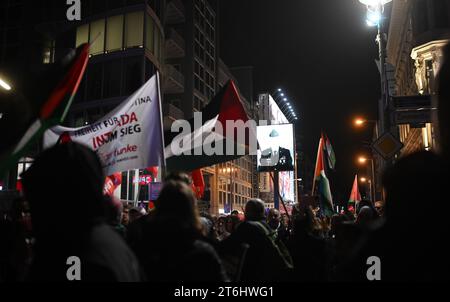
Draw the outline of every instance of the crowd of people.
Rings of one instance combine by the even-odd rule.
[[[247,202],[243,215],[235,211],[229,216],[212,217],[207,213],[199,213],[190,177],[183,173],[174,173],[167,176],[154,208],[147,213],[139,208],[123,207],[121,201],[103,195],[104,176],[98,156],[86,147],[71,142],[53,147],[43,152],[22,176],[24,196],[15,202],[11,211],[0,215],[0,281],[67,281],[68,258],[74,256],[81,260],[81,281],[205,281],[212,282],[235,281],[285,281],[308,282],[335,281],[367,281],[368,259],[375,256],[381,260],[382,281],[448,281],[450,264],[447,260],[450,251],[447,242],[450,227],[446,217],[450,209],[446,189],[450,167],[450,85],[450,48],[446,48],[446,57],[439,76],[439,91],[438,122],[440,152],[420,152],[401,158],[384,173],[383,182],[386,197],[385,204],[360,201],[354,212],[346,212],[325,218],[318,209],[296,205],[288,217],[275,209],[266,210],[263,201],[254,199]]]

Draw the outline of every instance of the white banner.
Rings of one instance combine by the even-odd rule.
[[[134,169],[141,169],[153,166],[162,166],[164,158],[163,151],[163,138],[158,75],[155,75],[137,91],[114,110],[98,121],[89,125],[78,128],[70,128],[58,126],[47,131],[44,136],[44,148],[48,148],[56,144],[63,135],[65,140],[69,140],[83,144],[95,151],[101,159],[105,175],[111,175],[118,172]]]

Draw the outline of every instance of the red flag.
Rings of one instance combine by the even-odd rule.
[[[361,200],[361,195],[359,191],[358,182],[358,177],[356,174],[355,177],[352,189],[349,200],[349,203],[357,205]]]
[[[193,185],[194,191],[198,199],[201,199],[203,196],[205,188],[205,184],[203,176],[201,169],[197,169],[192,172]]]

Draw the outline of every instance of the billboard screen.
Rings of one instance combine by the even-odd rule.
[[[259,149],[257,155],[257,162],[258,172],[283,171],[294,171],[294,139],[293,124],[284,124],[280,125],[259,126],[257,129],[257,137],[259,145]]]

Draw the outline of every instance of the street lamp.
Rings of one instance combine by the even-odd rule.
[[[0,78],[0,87],[4,89],[5,90],[10,91],[12,88],[4,79]]]
[[[366,184],[367,182],[369,189],[369,197],[370,195],[371,201],[374,203],[375,202],[374,199],[372,185],[372,180],[365,177],[361,177],[360,180],[361,183]]]
[[[371,180],[367,180],[367,178],[364,178],[364,177],[360,179],[362,183],[363,182],[368,181],[370,186],[370,195],[372,202],[375,202],[375,195],[374,197],[375,189],[374,183],[375,179],[375,175],[374,162],[373,158],[369,158],[365,156],[359,156],[358,159],[358,163],[361,165],[365,165],[369,160],[371,163],[371,172],[372,178]],[[362,180],[364,179],[365,181]]]
[[[377,139],[379,138],[378,121],[374,120],[369,120],[362,118],[356,118],[354,121],[354,123],[355,127],[360,128],[364,126],[366,124],[370,124],[368,123],[374,124],[375,131],[375,135]]]
[[[389,89],[387,81],[386,72],[386,48],[385,39],[383,31],[383,20],[384,6],[388,3],[392,2],[392,0],[359,0],[359,2],[367,6],[367,23],[370,25],[377,26],[378,30],[377,38],[376,40],[378,44],[379,48],[379,52],[381,84],[382,97],[381,97],[378,105],[379,125],[378,133],[383,133],[390,128],[387,127],[386,110],[388,107],[388,103]]]

